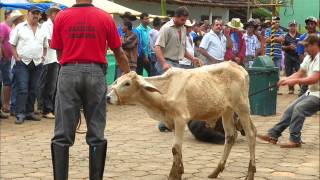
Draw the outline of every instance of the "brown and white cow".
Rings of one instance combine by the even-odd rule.
[[[234,112],[239,115],[241,124],[248,140],[250,155],[250,160],[246,180],[253,180],[256,171],[255,158],[255,144],[256,130],[250,118],[250,111],[248,95],[249,87],[249,76],[245,69],[232,62],[224,62],[219,64],[206,66],[189,70],[174,68],[169,69],[164,75],[148,78],[144,78],[138,75],[134,72],[129,73],[121,77],[113,84],[111,92],[108,95],[108,103],[117,105],[130,104],[141,105],[152,118],[158,120],[162,120],[170,129],[174,129],[175,137],[172,149],[173,157],[173,163],[169,178],[171,180],[179,180],[184,172],[181,149],[182,147],[183,135],[186,123],[191,120],[201,120],[206,121],[210,124],[214,124],[214,120],[222,116],[226,139],[223,155],[218,165],[209,178],[215,178],[224,170],[227,158],[235,141],[237,133],[233,119]]]

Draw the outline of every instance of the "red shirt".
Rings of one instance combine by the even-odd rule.
[[[106,57],[107,46],[111,49],[115,49],[121,47],[121,41],[115,24],[111,16],[104,11],[91,5],[85,4],[87,5],[76,5],[63,11],[59,12],[54,22],[53,35],[50,48],[63,51],[60,61],[61,66],[67,63],[96,63],[107,64]]]

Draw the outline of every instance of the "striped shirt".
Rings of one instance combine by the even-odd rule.
[[[256,50],[259,49],[260,49],[260,43],[256,35],[249,36],[246,32],[246,34],[244,34],[244,39],[246,43],[246,56],[256,56]]]
[[[282,58],[282,47],[281,49],[282,45],[279,43],[275,43],[274,52],[274,57],[277,58]],[[280,27],[277,32],[276,30],[275,37],[285,36],[284,35],[284,33],[282,29]],[[266,55],[270,56],[271,44],[272,43],[266,43]],[[267,28],[269,29],[266,29],[265,38],[270,38],[271,36],[271,30],[272,32],[271,28]]]

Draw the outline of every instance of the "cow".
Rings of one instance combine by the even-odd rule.
[[[245,69],[233,62],[224,62],[222,63],[205,66],[193,69],[187,69],[171,68],[166,72],[159,76],[144,78],[133,72],[124,75],[116,80],[107,96],[107,100],[110,104],[119,105],[132,104],[141,105],[151,118],[163,121],[168,128],[174,130],[174,141],[172,149],[173,159],[172,167],[169,176],[169,180],[180,180],[184,172],[184,168],[182,160],[182,151],[183,134],[187,123],[191,120],[198,120],[205,121],[210,125],[214,125],[216,120],[222,116],[225,135],[225,142],[223,155],[214,171],[207,177],[216,178],[224,170],[227,159],[237,136],[236,127],[233,118],[233,114],[237,113],[249,144],[250,158],[246,180],[253,180],[256,169],[255,157],[256,129],[250,117],[250,108],[248,95],[249,91],[249,76]]]

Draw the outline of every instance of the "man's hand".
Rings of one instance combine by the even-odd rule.
[[[194,57],[192,60],[193,64],[197,67],[199,67],[203,66],[203,63],[201,59]]]
[[[286,86],[284,85],[292,86],[296,84],[299,84],[299,80],[297,79],[284,79],[286,80],[281,80],[278,84],[278,86]]]
[[[165,63],[161,66],[163,66],[163,71],[165,72],[172,67],[167,63]]]
[[[17,62],[22,60],[19,56],[15,56],[17,57],[14,57],[15,61]]]
[[[241,63],[241,59],[239,57],[235,57],[235,61],[238,65],[239,64]]]
[[[291,44],[287,47],[291,50],[295,50],[296,49],[296,45],[292,44]]]

